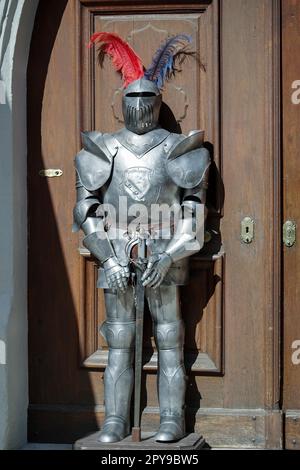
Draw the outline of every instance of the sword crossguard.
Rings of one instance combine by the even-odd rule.
[[[148,259],[146,258],[138,258],[136,264],[137,268],[138,267],[143,273],[147,267],[148,263]]]

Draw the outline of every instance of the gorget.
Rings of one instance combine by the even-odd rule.
[[[120,131],[114,134],[114,136],[121,146],[125,148],[136,155],[136,157],[141,158],[150,151],[161,144],[163,142],[169,137],[170,133],[164,129],[160,128],[157,128],[147,133],[140,135],[138,135],[124,128]]]

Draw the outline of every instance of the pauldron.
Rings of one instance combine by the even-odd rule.
[[[75,159],[75,164],[76,170],[83,187],[89,191],[95,191],[102,187],[107,181],[111,175],[113,160],[117,153],[118,149],[117,143],[113,136],[107,134],[103,134],[99,132],[87,132],[82,134],[82,138],[84,147],[77,155]]]
[[[178,142],[171,148],[168,158],[166,167],[169,175],[178,186],[185,189],[192,189],[200,186],[204,179],[207,171],[210,165],[210,155],[207,149],[203,147],[203,141],[204,133],[201,131],[192,131],[189,135]]]

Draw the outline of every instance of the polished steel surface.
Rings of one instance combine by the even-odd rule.
[[[124,90],[122,103],[123,115],[126,128],[131,131],[137,134],[143,134],[157,127],[159,119],[160,110],[162,102],[162,95],[154,83],[143,78],[133,82]]]
[[[148,303],[154,326],[156,344],[159,356],[158,384],[161,422],[156,438],[160,442],[179,441],[185,434],[184,412],[186,381],[183,359],[184,330],[180,310],[179,286],[188,282],[188,258],[202,248],[204,241],[205,204],[210,160],[209,152],[203,147],[204,131],[193,131],[187,136],[171,133],[157,125],[162,96],[154,84],[144,79],[135,81],[124,90],[123,101],[125,128],[113,134],[105,134],[95,131],[83,134],[83,149],[76,157],[75,164],[77,175],[77,203],[74,210],[74,230],[82,229],[85,233],[84,246],[99,260],[99,273],[98,286],[104,288],[107,319],[101,330],[109,345],[109,357],[104,379],[106,418],[99,439],[103,442],[115,442],[124,439],[130,432],[129,411],[134,379],[133,366],[136,332],[136,315],[139,320],[137,331],[137,361],[139,361],[142,341],[141,324],[144,294]],[[136,251],[141,239],[145,240],[145,267],[143,275],[138,270],[139,255]],[[139,429],[139,421],[136,414],[135,423]],[[140,407],[137,399],[136,410]]]

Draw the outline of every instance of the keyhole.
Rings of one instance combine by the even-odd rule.
[[[249,235],[250,231],[249,226],[246,226],[245,228],[246,236],[246,240],[245,238],[246,243],[250,243],[250,239]]]
[[[250,217],[246,217],[242,220],[241,225],[241,238],[243,242],[247,244],[251,244],[253,239],[253,228],[254,222]]]

